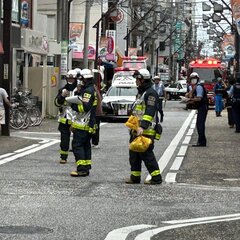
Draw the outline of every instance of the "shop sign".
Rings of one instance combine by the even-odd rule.
[[[107,44],[107,49],[106,60],[113,61],[115,61],[115,45],[116,31],[114,30],[106,30]]]
[[[233,17],[235,21],[237,28],[238,34],[240,34],[240,0],[231,0],[231,4],[232,8]]]
[[[21,31],[21,47],[23,48],[27,51],[32,53],[41,54],[47,54],[48,52],[48,41],[47,37],[44,37],[42,32],[36,31],[30,29],[22,28]]]
[[[32,0],[21,0],[21,10],[20,23],[21,27],[30,28],[32,27]]]

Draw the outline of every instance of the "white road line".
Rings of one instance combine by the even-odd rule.
[[[172,224],[186,223],[195,222],[199,222],[211,220],[226,219],[238,217],[240,217],[240,213],[235,213],[237,214],[230,214],[218,216],[213,216],[197,218],[189,219],[173,220],[167,221],[163,221],[163,223]]]
[[[15,153],[8,153],[6,154],[0,155],[0,159],[2,159],[10,156],[14,154]]]
[[[43,149],[60,142],[59,140],[52,140],[52,141],[42,145],[38,146],[34,148],[18,154],[14,155],[10,157],[5,158],[1,160],[0,161],[0,165],[4,164],[8,162],[10,162],[19,158],[33,153]]]
[[[189,129],[186,135],[188,136],[192,136],[194,131],[194,129]]]
[[[33,144],[29,146],[15,151],[13,152],[18,153],[28,150],[37,146],[39,146],[39,144]]]
[[[239,220],[240,218],[240,214],[237,214],[239,215],[235,217],[229,216],[231,217],[221,218],[222,216],[219,217],[222,219],[218,219],[218,217],[212,218],[214,217],[207,218],[209,217],[203,218],[202,217],[203,221],[201,221],[195,222],[194,219],[189,219],[187,223],[183,223],[187,220],[176,220],[179,221],[179,224],[168,226],[152,229],[141,234],[136,237],[135,240],[151,240],[151,239],[154,235],[158,234],[167,230],[179,228],[196,225],[204,224],[221,222]]]
[[[190,126],[190,129],[195,129],[196,123],[192,123]]]
[[[183,144],[189,144],[190,140],[191,140],[191,136],[186,136],[183,142]]]
[[[159,160],[158,162],[161,173],[164,170],[168,163],[171,159],[180,141],[189,125],[191,121],[195,114],[196,110],[192,110],[187,118],[178,132],[175,136],[173,140],[171,142],[168,147],[165,151],[162,156]],[[151,177],[149,174],[146,179],[147,180],[151,179]]]
[[[129,233],[139,230],[143,229],[156,227],[156,225],[147,225],[143,224],[141,225],[137,225],[125,227],[117,229],[114,230],[109,233],[105,239],[106,240],[125,240],[127,237]]]
[[[167,173],[166,177],[165,178],[165,182],[168,183],[175,183],[176,181],[176,177],[177,173]]]
[[[179,170],[181,165],[184,158],[183,156],[177,156],[174,161],[170,169],[171,170],[175,171]]]
[[[184,145],[183,144],[180,148],[178,153],[177,156],[185,156],[188,146]]]
[[[31,132],[19,131],[17,135],[15,134],[17,136],[21,135],[22,133],[22,135],[31,134],[47,135],[60,135],[60,132]]]

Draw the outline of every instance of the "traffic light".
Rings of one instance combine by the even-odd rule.
[[[159,50],[162,51],[166,50],[165,49],[165,42],[160,42],[159,46]]]

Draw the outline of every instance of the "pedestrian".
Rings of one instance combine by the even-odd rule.
[[[236,82],[237,83],[233,84],[228,92],[229,97],[232,97],[232,109],[233,117],[235,125],[236,131],[234,132],[239,133],[240,133],[240,78],[238,77],[237,76]]]
[[[72,104],[71,106],[75,113],[73,122],[72,123],[73,140],[72,143],[73,153],[74,153],[77,170],[70,173],[71,177],[84,177],[89,175],[91,167],[92,162],[91,157],[91,139],[94,132],[95,124],[95,117],[96,113],[97,99],[96,92],[94,88],[94,81],[92,71],[89,69],[82,69],[80,78],[79,78],[81,86],[79,90],[75,92],[76,96],[65,99]],[[78,102],[75,102],[77,98]]]
[[[75,70],[69,70],[66,76],[66,80],[67,82],[64,87],[60,88],[57,95],[55,99],[55,104],[59,109],[58,121],[59,123],[58,129],[60,132],[60,159],[58,163],[63,164],[67,163],[67,157],[68,159],[70,141],[71,133],[71,129],[70,129],[72,122],[72,113],[71,115],[72,110],[70,104],[69,104],[65,101],[66,97],[73,96],[74,94],[74,90],[76,89],[76,85],[77,73]]]
[[[221,117],[221,113],[223,109],[223,96],[225,96],[226,88],[227,87],[225,83],[222,81],[222,77],[218,77],[217,79],[217,83],[214,85],[214,89],[213,89],[215,96],[215,109],[216,115],[217,117]]]
[[[152,87],[153,87],[153,88],[158,94],[158,110],[160,114],[160,122],[163,122],[164,113],[163,112],[163,100],[167,101],[166,100],[166,93],[164,85],[159,76],[155,76],[153,79],[154,83]],[[157,117],[158,119],[158,115],[157,113]]]
[[[4,104],[5,104],[9,107],[11,107],[11,104],[9,100],[8,99],[9,96],[8,95],[5,89],[4,88],[0,88],[0,125],[4,125],[5,123],[5,109]]]
[[[102,112],[102,107],[101,102],[102,104],[102,98],[101,94],[96,85],[94,85],[95,90],[97,95],[97,101],[96,114],[95,121],[96,125],[95,133],[93,133],[92,138],[92,148],[97,149],[99,148],[100,132],[100,127]]]
[[[142,135],[152,140],[152,142],[148,148],[145,152],[135,152],[129,149],[129,160],[131,168],[131,173],[130,178],[125,181],[128,184],[139,184],[141,180],[141,162],[143,161],[147,169],[151,176],[151,179],[144,182],[146,184],[162,184],[162,177],[160,173],[160,170],[153,151],[154,147],[154,143],[155,131],[154,126],[156,122],[156,117],[158,109],[158,95],[156,91],[152,87],[152,83],[150,74],[147,69],[140,69],[133,74],[136,79],[136,83],[138,87],[138,92],[137,99],[133,107],[132,112],[133,115],[138,117],[139,121],[139,126],[137,131],[131,130],[130,133],[130,143],[138,136]]]
[[[226,101],[227,112],[228,118],[228,124],[230,128],[234,128],[234,121],[232,108],[233,104],[232,95],[231,97],[228,95],[227,94]],[[231,87],[234,83],[233,79],[229,79],[229,82],[228,80],[226,91],[229,91]]]
[[[206,147],[207,143],[207,140],[205,134],[205,124],[207,116],[208,109],[208,105],[207,92],[204,86],[200,83],[200,79],[198,73],[194,72],[190,74],[190,79],[192,87],[192,91],[189,93],[190,101],[197,110],[197,119],[196,124],[198,135],[198,139],[197,144],[191,145],[194,147]]]

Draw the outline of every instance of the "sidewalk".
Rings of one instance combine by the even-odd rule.
[[[38,142],[37,140],[18,138],[11,136],[11,132],[18,131],[26,131],[24,132],[30,131],[35,132],[33,131],[40,132],[38,131],[47,132],[58,132],[58,124],[56,120],[57,119],[44,119],[40,126],[38,126],[30,127],[24,130],[14,130],[10,129],[10,136],[1,136],[0,134],[0,156],[4,154],[13,152],[14,151],[28,146],[35,143],[39,143]]]
[[[197,143],[197,134],[196,127],[191,140],[185,157],[178,173],[176,181],[185,183],[194,184],[214,185],[223,186],[229,186],[240,187],[240,150],[239,146],[240,140],[240,133],[235,133],[235,128],[229,128],[227,117],[227,109],[224,109],[222,113],[222,117],[216,117],[214,110],[209,110],[206,123],[206,127],[207,147],[191,147],[191,145]]]

